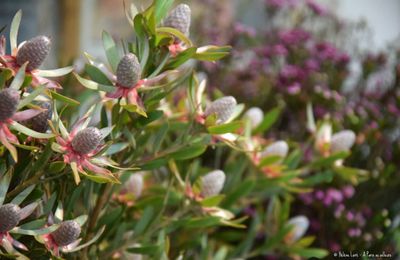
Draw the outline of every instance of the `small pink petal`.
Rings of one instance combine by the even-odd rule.
[[[39,76],[34,75],[34,72],[32,75],[32,84],[33,86],[46,85],[46,88],[51,89],[62,89],[62,87],[55,81],[50,80]]]
[[[11,118],[15,121],[24,121],[34,117],[43,112],[47,110],[48,109],[29,109],[15,113],[13,117]]]
[[[106,93],[106,97],[109,98],[115,99],[117,98],[121,98],[123,96],[124,90],[122,87],[118,87],[116,91],[111,93]]]
[[[111,173],[110,171],[104,168],[102,168],[93,164],[87,160],[85,160],[82,164],[82,166],[95,173],[103,175],[110,175]]]

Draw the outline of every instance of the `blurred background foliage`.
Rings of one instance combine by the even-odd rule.
[[[227,195],[220,206],[234,212],[237,218],[246,217],[243,222],[248,228],[244,230],[225,227],[215,227],[213,217],[183,224],[194,232],[181,233],[178,225],[158,232],[160,244],[169,246],[173,257],[181,255],[180,248],[195,248],[184,256],[202,259],[221,259],[244,256],[255,259],[267,253],[266,259],[278,259],[287,255],[305,257],[327,254],[316,247],[332,251],[368,250],[378,253],[385,251],[394,255],[400,250],[400,188],[399,168],[400,146],[400,55],[398,44],[373,49],[372,33],[365,21],[345,19],[332,10],[333,4],[327,6],[311,1],[281,0],[247,1],[207,0],[191,2],[194,18],[191,29],[191,39],[200,45],[207,44],[229,45],[233,47],[231,55],[218,62],[197,64],[202,77],[208,80],[207,94],[215,99],[223,95],[232,95],[247,108],[258,106],[269,116],[270,124],[258,133],[267,143],[280,139],[287,140],[291,151],[284,163],[290,171],[301,168],[321,159],[315,150],[308,111],[312,110],[318,128],[325,122],[331,122],[334,132],[351,128],[356,134],[356,143],[345,163],[354,168],[346,168],[342,178],[336,178],[337,170],[323,162],[313,168],[302,185],[297,185],[296,178],[282,181],[289,186],[279,186],[279,180],[259,179],[260,173],[245,154],[222,147],[207,149],[200,159],[179,164],[179,172],[195,181],[197,176],[217,167],[229,173],[224,191]],[[133,39],[132,28],[127,25],[122,2],[110,0],[60,1],[14,1],[2,1],[1,23],[6,24],[17,10],[22,8],[25,16],[21,27],[20,38],[24,40],[40,33],[54,36],[55,48],[47,62],[46,67],[74,64],[78,72],[84,72],[83,51],[104,59],[101,38],[103,28],[116,38]],[[144,200],[138,202],[135,209],[141,210],[140,216],[131,208],[114,203],[108,213],[100,218],[98,226],[122,220],[124,210],[137,219],[155,219],[156,212],[148,205],[161,206],[163,195],[169,194],[168,214],[176,218],[173,212],[184,204],[181,193],[156,186],[145,191]],[[291,248],[283,243],[287,218],[302,214],[311,221],[306,237]],[[152,230],[145,230],[147,224],[143,220],[133,224],[126,221],[122,226],[106,231],[105,237],[114,239],[110,248],[118,249],[119,235],[135,226],[136,234],[151,237]],[[154,176],[144,185],[150,187],[155,180],[165,182],[169,167],[148,166],[147,170],[154,169]],[[82,88],[74,78],[66,78],[64,84],[70,86],[64,91],[74,97]],[[173,112],[179,112],[187,93],[178,91],[170,101],[178,106]],[[358,169],[367,170],[367,177],[351,179],[360,173]],[[179,134],[174,131],[164,145],[168,146]],[[87,91],[76,99],[83,100],[91,98],[91,92]],[[174,241],[166,243],[164,232],[171,233]],[[154,249],[149,243],[141,249],[148,253]],[[172,131],[180,128],[179,121],[171,124]],[[91,189],[101,192],[100,186],[88,184]],[[67,213],[71,214],[72,206],[67,199]],[[135,1],[139,5],[147,6],[148,1]],[[141,143],[146,143],[150,136],[142,136]],[[158,124],[152,133],[164,130]],[[73,196],[84,192],[80,187]],[[207,227],[215,228],[208,232],[202,232]],[[81,114],[88,108],[81,107]],[[310,246],[316,249],[304,250]]]

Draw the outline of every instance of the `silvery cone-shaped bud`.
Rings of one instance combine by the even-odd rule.
[[[253,129],[257,127],[263,120],[264,118],[264,114],[262,110],[260,108],[256,107],[251,107],[253,108],[248,109],[244,115],[244,117],[250,120],[251,126]]]
[[[135,54],[129,53],[125,55],[124,55],[118,65],[116,74],[117,76],[117,81],[120,86],[128,88],[135,86],[140,79],[141,77],[141,73],[142,73],[140,64]]]
[[[215,170],[211,172],[202,177],[201,195],[206,198],[207,197],[209,197],[214,196],[219,194],[223,188],[225,181],[226,177],[224,172],[220,170]]]
[[[205,112],[205,116],[207,117],[211,115],[212,114],[216,114],[217,116],[217,124],[221,124],[227,121],[232,115],[234,111],[237,104],[236,100],[234,97],[230,96],[226,96],[216,100],[207,106]]]
[[[185,4],[179,4],[178,6],[173,9],[163,23],[164,26],[174,28],[182,33],[187,36],[189,36],[189,31],[191,20],[191,10],[189,6]]]
[[[29,124],[30,128],[36,131],[41,133],[45,133],[48,129],[49,125],[48,122],[52,117],[52,107],[50,102],[44,102],[39,106],[44,109],[48,109],[45,111],[32,118],[28,121],[28,126]]]
[[[20,220],[20,207],[14,204],[6,204],[0,207],[0,233],[8,232],[12,229],[17,226]]]
[[[285,141],[281,140],[279,141],[277,141],[267,146],[261,154],[261,157],[274,156],[279,156],[283,158],[284,158],[287,156],[289,148],[287,143]]]
[[[17,110],[18,105],[20,101],[20,97],[18,91],[8,88],[3,90],[0,93],[0,122],[3,122],[13,116]]]
[[[287,224],[292,226],[292,229],[290,233],[290,237],[288,242],[292,243],[298,240],[302,237],[303,237],[307,230],[309,226],[309,222],[308,218],[302,215],[299,215],[288,220]]]
[[[142,193],[143,189],[143,183],[144,183],[143,179],[143,175],[139,173],[131,175],[125,184],[124,187],[124,191],[128,192],[129,193],[133,193],[136,199],[140,197]]]
[[[332,153],[335,153],[344,151],[348,151],[353,146],[355,142],[356,136],[354,132],[350,130],[343,130],[333,135],[331,141],[331,146],[330,148]]]
[[[78,239],[81,232],[81,228],[79,224],[75,221],[71,220],[67,221],[65,221],[61,223],[57,230],[51,233],[51,235],[55,243],[59,246],[66,246],[72,243]]]
[[[87,154],[91,152],[97,148],[100,144],[102,140],[103,139],[102,134],[98,128],[93,127],[89,127],[89,128],[84,129],[77,133],[77,135],[73,138],[72,143],[72,147],[75,152],[82,154]]]
[[[25,62],[29,62],[26,69],[29,71],[36,69],[42,64],[49,53],[51,45],[51,41],[48,37],[44,36],[37,36],[26,42],[20,47],[17,53],[16,60],[18,65],[22,66]]]

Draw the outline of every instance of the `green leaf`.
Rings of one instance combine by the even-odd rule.
[[[206,228],[219,225],[220,223],[220,219],[219,217],[215,217],[212,216],[208,217],[197,217],[189,219],[179,221],[183,221],[183,226],[187,228],[198,228],[203,229],[201,228]]]
[[[254,133],[262,133],[268,130],[277,120],[278,119],[281,112],[281,108],[279,107],[278,107],[271,110],[265,115],[263,120],[260,124],[254,131]]]
[[[163,117],[164,113],[163,111],[159,110],[155,110],[147,113],[147,117],[142,117],[137,120],[138,125],[141,127],[143,127]]]
[[[241,121],[234,121],[229,123],[218,125],[212,126],[207,128],[208,132],[212,134],[215,134],[220,135],[218,134],[232,133],[236,131],[242,127],[243,126],[243,122]]]
[[[136,225],[134,229],[134,236],[137,237],[141,235],[146,229],[153,218],[154,214],[155,214],[154,209],[153,207],[149,206],[145,208],[145,209],[143,212],[139,221]]]
[[[214,196],[203,199],[200,203],[203,207],[214,207],[219,205],[221,201],[225,198],[225,195],[221,194]]]
[[[58,161],[50,163],[48,169],[49,173],[53,173],[53,174],[62,172],[65,169],[66,165],[63,161]]]
[[[18,205],[22,203],[26,198],[33,190],[35,187],[35,185],[31,185],[16,196],[11,202],[13,204]]]
[[[166,65],[165,70],[172,70],[179,67],[193,57],[196,52],[197,48],[195,47],[191,47],[187,49],[180,53]]]
[[[21,101],[18,105],[18,109],[20,109],[31,103],[36,97],[44,93],[45,89],[45,87],[44,86],[40,86],[35,89],[35,90],[22,100]]]
[[[70,253],[79,251],[84,248],[87,247],[92,244],[96,242],[104,232],[105,228],[105,226],[103,226],[96,234],[94,237],[87,242],[76,247],[71,249],[64,250],[65,252],[69,252]]]
[[[193,58],[198,60],[207,61],[216,61],[220,59],[221,59],[229,54],[232,48],[231,46],[215,46],[209,45],[211,46],[206,46],[198,48],[196,53],[194,54]]]
[[[90,80],[83,78],[77,74],[75,72],[74,74],[75,76],[80,83],[85,87],[89,89],[101,91],[108,92],[112,92],[116,91],[116,88],[114,86],[110,85],[106,85],[100,84],[91,80]]]
[[[17,47],[17,38],[20,24],[22,15],[22,10],[19,10],[15,15],[12,21],[10,29],[10,43],[11,51],[14,51]]]
[[[120,60],[120,57],[118,53],[118,50],[115,43],[113,39],[109,33],[105,31],[103,31],[102,38],[104,47],[108,61],[109,62],[111,66],[113,71],[115,72],[117,68],[118,64]]]
[[[0,74],[0,88],[4,86],[5,82],[9,80],[12,76],[12,71],[9,69],[2,69],[1,73]]]
[[[191,41],[185,35],[179,31],[173,28],[167,27],[161,27],[156,29],[157,34],[163,35],[167,35],[175,37],[182,41],[183,43],[189,47],[192,47],[193,45]]]
[[[58,77],[63,76],[68,74],[74,70],[74,67],[72,66],[67,66],[69,67],[65,67],[51,70],[37,70],[35,73],[35,75],[43,77]]]
[[[12,128],[28,136],[34,137],[35,138],[48,139],[54,137],[54,134],[49,134],[37,132],[26,127],[20,124],[15,121],[13,121],[11,125]]]
[[[48,234],[56,230],[59,226],[60,225],[52,225],[52,226],[45,228],[34,230],[27,230],[17,227],[11,230],[10,233],[25,235],[28,235],[35,236]]]
[[[310,259],[313,258],[319,258],[317,259],[325,258],[329,253],[328,251],[324,249],[314,248],[296,248],[294,247],[290,249],[290,252],[304,258]]]
[[[160,245],[143,245],[141,246],[135,247],[131,247],[127,249],[128,252],[137,254],[146,255],[153,255],[157,253],[160,249]]]
[[[113,84],[105,74],[98,68],[97,67],[90,64],[86,64],[85,66],[85,70],[92,80],[102,85],[110,86],[114,85]],[[79,78],[78,80],[80,81]]]
[[[9,88],[17,90],[19,90],[23,84],[25,80],[25,72],[27,64],[27,62],[20,67],[11,84]]]
[[[197,157],[204,153],[206,151],[207,147],[206,145],[196,144],[182,149],[169,155],[169,157],[175,160],[185,160]]]
[[[331,166],[335,161],[343,159],[349,156],[351,152],[347,151],[343,151],[334,154],[328,157],[324,157],[317,160],[311,163],[310,167],[320,167]]]
[[[277,155],[273,155],[271,156],[267,156],[263,158],[262,159],[259,164],[259,165],[257,166],[262,167],[270,165],[277,163],[282,160],[282,157]]]
[[[166,16],[174,1],[175,0],[156,0],[155,3],[155,9],[154,13],[156,24],[159,24],[162,20]]]
[[[60,101],[64,103],[69,105],[76,106],[80,104],[79,102],[75,100],[60,94],[54,91],[50,90],[48,90],[52,98]]]
[[[222,201],[222,205],[225,209],[230,207],[235,203],[242,197],[246,196],[251,193],[255,186],[255,181],[251,180],[245,180],[240,184],[232,191],[227,194],[223,202]]]
[[[9,186],[12,176],[13,172],[13,168],[11,167],[2,177],[1,175],[0,184],[0,206],[2,205],[6,196]]]

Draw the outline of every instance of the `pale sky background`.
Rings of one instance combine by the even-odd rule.
[[[372,48],[384,49],[388,41],[392,41],[399,38],[400,34],[400,0],[318,0],[318,3],[330,5],[342,17],[353,20],[358,20],[362,18],[366,19],[370,28],[371,28],[373,40],[375,46],[369,46]]]

